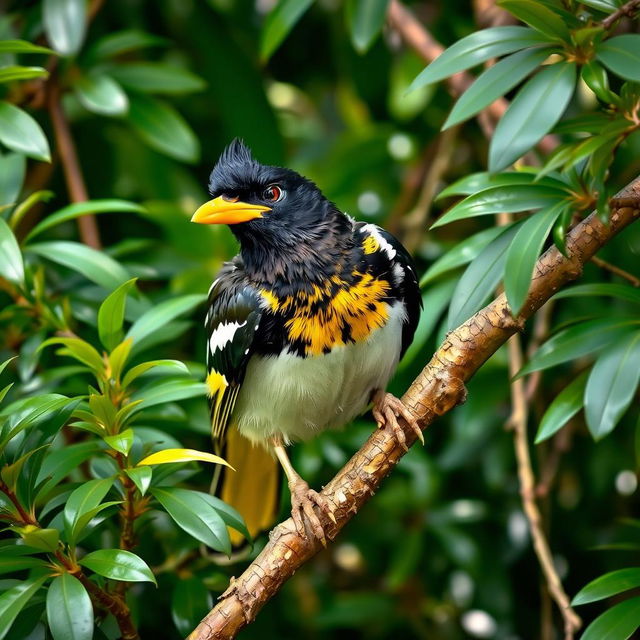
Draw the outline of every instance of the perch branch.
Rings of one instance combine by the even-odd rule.
[[[592,256],[591,261],[593,264],[618,276],[628,281],[633,287],[640,287],[640,278],[639,278],[616,266],[596,256]]]
[[[503,294],[447,336],[430,361],[401,399],[424,429],[465,399],[465,383],[498,348],[523,327],[524,323],[561,287],[579,276],[585,263],[614,236],[640,216],[640,177],[612,198],[610,222],[605,225],[593,213],[568,233],[566,244],[568,259],[553,246],[538,260],[530,291],[522,310],[516,318],[512,317]],[[253,621],[261,609],[293,574],[322,548],[320,542],[299,536],[290,517],[271,531],[269,543],[239,578],[235,579],[216,605],[190,635],[189,640],[222,640],[235,638],[240,629]],[[323,496],[335,504],[335,525],[323,515],[318,515],[329,538],[333,539],[378,489],[382,481],[393,469],[405,452],[388,430],[379,429],[374,432],[361,448],[322,491]],[[417,439],[415,433],[401,421],[409,445]]]
[[[601,24],[605,29],[609,29],[621,18],[625,16],[632,17],[637,9],[640,7],[640,0],[630,0],[623,5],[617,10],[602,21]]]

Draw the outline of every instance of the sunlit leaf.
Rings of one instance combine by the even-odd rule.
[[[0,54],[9,53],[30,54],[28,53],[39,54],[45,54],[49,55],[55,53],[50,49],[42,46],[36,45],[24,40],[15,39],[13,40],[0,40]]]
[[[35,119],[25,111],[18,107],[5,101],[0,101],[0,142],[10,149],[17,152],[22,153],[34,159],[49,162],[51,161],[50,151],[48,142],[42,129]]]
[[[571,605],[576,606],[604,599],[609,597],[640,586],[640,568],[636,567],[617,570],[607,573],[592,581],[582,588],[573,599]]]
[[[137,278],[133,278],[123,283],[110,294],[99,307],[98,314],[98,330],[100,339],[103,345],[108,351],[112,351],[122,340],[123,336],[123,326],[126,301],[128,294],[135,285]]]
[[[115,435],[110,436],[106,436],[103,438],[106,444],[107,444],[113,449],[127,456],[133,443],[134,435],[133,430],[129,428]]]
[[[151,484],[152,476],[152,469],[149,467],[139,466],[134,468],[126,469],[125,472],[134,483],[140,492],[143,497]]]
[[[171,463],[197,461],[207,462],[224,465],[230,467],[230,465],[222,458],[213,454],[206,452],[190,449],[166,449],[154,453],[146,457],[136,465],[140,466],[162,464]]]
[[[12,65],[10,66],[0,67],[0,83],[5,83],[22,80],[26,80],[40,78],[46,78],[50,73],[45,69],[41,67],[31,66],[26,66]]]
[[[148,565],[137,555],[126,550],[114,549],[101,549],[87,554],[78,562],[84,566],[102,576],[115,580],[129,582],[152,582],[156,585],[156,579]]]

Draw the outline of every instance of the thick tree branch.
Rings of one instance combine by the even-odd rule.
[[[632,18],[640,6],[640,0],[629,0],[617,10],[602,21],[601,24],[605,29],[609,29],[621,18],[625,16]]]
[[[640,217],[640,177],[611,200],[612,212],[609,224],[605,226],[594,213],[572,229],[567,238],[568,259],[553,246],[538,261],[530,292],[522,311],[516,318],[512,317],[504,295],[500,296],[448,335],[430,361],[402,398],[424,428],[465,399],[465,384],[490,356],[514,334],[561,287],[581,275],[583,264],[619,232]],[[321,550],[321,543],[298,536],[290,517],[271,532],[269,543],[239,578],[234,580],[217,605],[191,634],[189,640],[220,640],[234,638],[241,628],[252,622],[263,606],[273,597],[296,570]],[[321,516],[322,524],[332,540],[375,492],[403,455],[403,450],[387,430],[377,430],[323,490],[322,494],[336,505],[336,524]],[[404,424],[407,444],[412,444],[417,436]]]

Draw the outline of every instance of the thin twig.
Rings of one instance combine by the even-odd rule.
[[[612,201],[612,215],[605,226],[594,213],[571,230],[566,239],[567,259],[553,246],[537,262],[530,292],[518,316],[512,318],[505,296],[501,295],[462,325],[451,332],[415,381],[403,396],[402,401],[424,429],[465,399],[465,384],[486,361],[561,287],[579,276],[586,261],[623,229],[640,217],[640,177]],[[240,629],[252,622],[262,608],[297,570],[323,548],[318,540],[300,536],[290,517],[273,530],[264,549],[239,578],[235,579],[216,605],[190,635],[189,640],[223,640],[235,638]],[[318,514],[327,536],[332,540],[379,488],[383,480],[393,469],[405,452],[395,436],[385,429],[378,429],[320,493],[335,505],[335,524],[322,513]],[[417,439],[416,433],[403,421],[399,420],[409,446]]]
[[[523,508],[527,518],[535,552],[544,575],[549,593],[558,606],[564,621],[565,640],[573,640],[574,634],[581,626],[581,620],[573,610],[554,565],[550,547],[544,532],[542,518],[535,497],[536,483],[530,456],[527,430],[528,408],[524,380],[519,378],[512,381],[511,386],[513,412],[510,425],[514,434],[514,443]],[[523,359],[520,336],[514,334],[508,342],[509,364],[509,371],[511,379],[523,366]]]
[[[55,74],[50,77],[48,85],[48,106],[51,118],[58,151],[62,165],[71,202],[83,202],[89,199],[75,144],[63,108],[61,100],[61,92]],[[77,218],[81,239],[87,245],[96,249],[102,248],[97,224],[93,215],[88,214]]]
[[[20,517],[22,524],[27,525],[39,526],[38,520],[30,513],[25,510],[15,493],[4,481],[0,480],[0,492],[4,493],[14,506]]]
[[[610,29],[618,20],[626,15],[631,18],[640,5],[640,0],[630,0],[623,5],[617,10],[599,23],[606,29]]]
[[[640,278],[639,278],[616,266],[594,255],[591,259],[592,263],[626,280],[635,287],[640,287]]]

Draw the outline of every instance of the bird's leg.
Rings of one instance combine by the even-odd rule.
[[[296,472],[291,463],[282,442],[274,439],[273,444],[275,453],[288,479],[288,485],[291,493],[292,517],[297,531],[301,536],[306,537],[306,524],[317,539],[325,546],[327,545],[324,529],[313,507],[317,506],[332,522],[337,523],[333,511],[334,507],[325,497],[309,487],[308,483]]]
[[[387,427],[391,429],[394,436],[402,448],[407,452],[406,437],[404,432],[398,423],[397,417],[402,417],[412,429],[420,441],[424,446],[424,437],[421,429],[416,419],[406,406],[397,398],[381,389],[377,389],[374,393],[372,397],[373,404],[372,411],[373,416],[380,428]]]

